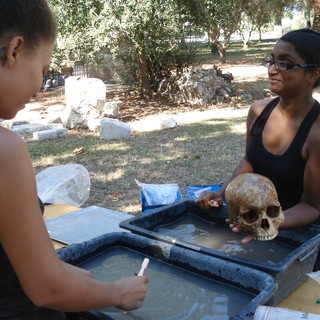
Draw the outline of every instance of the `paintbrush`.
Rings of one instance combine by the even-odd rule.
[[[149,259],[147,258],[145,258],[142,263],[141,268],[138,274],[136,275],[138,276],[142,276],[149,263]]]
[[[149,259],[147,258],[145,258],[142,263],[140,270],[137,275],[138,276],[142,276],[149,263]],[[122,314],[125,315],[127,314],[127,311],[121,311]]]

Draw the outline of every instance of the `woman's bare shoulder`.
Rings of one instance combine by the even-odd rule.
[[[12,156],[17,155],[21,155],[21,151],[27,153],[27,149],[24,141],[15,133],[10,130],[3,127],[0,127],[0,155],[2,159]]]
[[[253,121],[260,115],[262,111],[266,106],[272,99],[271,98],[269,99],[264,99],[255,101],[250,107],[249,110],[248,115],[248,119],[249,121]]]
[[[250,110],[261,113],[261,112],[269,102],[273,100],[274,99],[270,98],[268,99],[264,99],[255,101],[252,105],[251,104]]]

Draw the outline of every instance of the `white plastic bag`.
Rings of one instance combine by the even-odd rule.
[[[176,184],[148,184],[142,183],[135,179],[135,181],[140,188],[145,200],[145,205],[151,206],[156,205],[162,205],[171,204],[177,201],[183,199],[178,185]]]
[[[36,175],[36,179],[38,194],[43,203],[62,204],[67,204],[80,207],[88,199],[90,191],[90,179],[88,171],[84,166],[77,164],[68,164],[66,165],[49,167]]]

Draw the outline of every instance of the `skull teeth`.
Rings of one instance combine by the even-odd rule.
[[[278,234],[273,234],[275,235],[261,236],[255,236],[254,239],[257,240],[262,241],[266,241],[274,239],[277,235]]]

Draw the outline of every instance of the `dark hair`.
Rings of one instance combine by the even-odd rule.
[[[296,51],[302,59],[304,59],[305,63],[310,64],[318,64],[320,68],[320,33],[310,29],[304,28],[306,29],[300,29],[288,32],[282,36],[279,40],[285,41],[293,45]],[[318,79],[314,85],[314,88],[320,86],[320,79]],[[307,67],[306,71],[311,71],[315,69],[308,69]]]
[[[32,48],[39,44],[40,41],[48,41],[46,42],[54,41],[56,36],[56,24],[51,10],[48,4],[47,0],[0,0],[0,40],[6,37],[13,37],[19,35],[23,37],[27,47]]]

